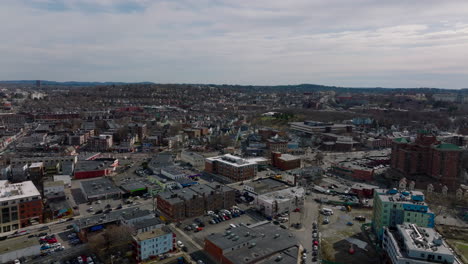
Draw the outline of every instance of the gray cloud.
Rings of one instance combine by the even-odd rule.
[[[20,1],[5,0],[0,11],[0,26],[1,42],[0,79],[24,79],[181,82],[207,83],[272,84],[299,83],[317,83],[348,86],[432,86],[452,88],[468,87],[468,1],[401,1],[339,0],[317,1],[304,0],[290,1],[266,0],[247,1],[207,0],[156,1],[142,0],[42,0]]]

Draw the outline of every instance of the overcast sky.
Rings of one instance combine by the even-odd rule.
[[[419,87],[468,88],[468,1],[434,0],[175,0],[1,0],[0,7],[0,80],[33,79],[64,81],[151,81],[161,83],[298,84],[309,83],[343,86]]]

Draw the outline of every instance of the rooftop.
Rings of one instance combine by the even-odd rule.
[[[423,251],[431,253],[437,252],[439,254],[452,254],[449,248],[442,243],[442,239],[441,235],[436,232],[433,228],[429,228],[419,227],[414,224],[407,224],[397,225],[397,229],[400,234],[403,238],[405,246],[409,250]]]
[[[153,215],[151,211],[149,210],[134,210],[129,212],[125,212],[122,214],[122,218],[125,220],[131,220],[136,218],[145,217],[143,216]]]
[[[458,146],[454,144],[447,143],[443,143],[438,145],[437,145],[433,148],[440,150],[461,150],[463,149]]]
[[[96,179],[90,180],[80,182],[82,189],[85,193],[85,196],[94,196],[107,194],[116,193],[122,193],[122,191],[112,183],[113,182],[106,178],[100,178]]]
[[[289,161],[296,160],[300,159],[300,157],[288,154],[283,154],[278,158],[286,161]]]
[[[292,187],[286,189],[270,192],[259,196],[258,199],[260,199],[272,202],[276,200],[276,201],[281,200],[289,200],[294,198],[298,196],[300,197],[304,196],[305,192],[304,188],[302,187]]]
[[[135,240],[140,241],[144,241],[153,238],[168,234],[173,232],[166,226],[164,226],[164,227],[156,229],[151,230],[146,232],[140,233],[138,235],[134,236]]]
[[[6,180],[1,180],[0,183],[0,202],[14,199],[18,199],[30,197],[40,196],[40,193],[32,182],[33,181],[26,181],[19,183],[17,183],[13,184]]]
[[[133,224],[134,228],[137,229],[141,229],[153,226],[159,225],[163,225],[164,223],[161,219],[157,218],[148,218],[150,219],[145,219],[138,221],[134,223]]]
[[[145,189],[147,188],[147,186],[141,182],[135,181],[136,182],[131,182],[125,183],[120,186],[124,191],[129,192]]]
[[[424,201],[424,195],[425,194],[420,191],[399,191],[395,189],[385,190],[387,189],[375,189],[375,191],[378,195],[382,202],[389,202],[405,204],[414,204],[423,205],[427,206],[427,205]]]
[[[43,186],[44,188],[47,187],[62,186],[64,186],[64,181],[60,180],[61,181],[47,181],[43,182]]]
[[[263,178],[244,184],[247,186],[253,188],[255,193],[261,194],[269,192],[276,190],[288,188],[289,186],[283,182],[269,178]]]
[[[119,210],[109,212],[108,214],[94,215],[88,217],[80,218],[79,219],[75,221],[76,225],[81,228],[85,228],[93,226],[100,224],[114,222],[119,221],[123,215],[130,214],[134,213],[135,210],[140,210],[137,208],[129,208],[125,209]]]
[[[256,161],[248,159],[246,159],[236,156],[230,154],[226,154],[222,156],[213,157],[205,159],[209,161],[216,161],[227,164],[231,166],[239,167],[252,165],[256,165],[257,163]]]
[[[214,233],[206,237],[206,240],[208,240],[222,249],[238,248],[223,255],[232,262],[239,264],[256,262],[253,260],[259,260],[277,253],[283,252],[288,249],[296,247],[298,243],[295,237],[288,231],[287,231],[269,223],[253,227],[240,226],[228,231],[224,233]]]
[[[108,161],[96,160],[81,160],[77,162],[75,166],[75,172],[92,171],[99,171],[107,169],[113,162]]]

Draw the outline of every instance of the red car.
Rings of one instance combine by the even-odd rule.
[[[294,208],[294,212],[300,212],[300,208],[296,208],[295,210]]]
[[[204,230],[203,229],[202,227],[199,227],[195,230],[200,231]]]
[[[314,242],[313,240],[313,245],[318,246],[319,243],[316,239]]]
[[[50,244],[57,243],[58,242],[56,238],[52,238],[45,240],[48,241],[46,242]]]

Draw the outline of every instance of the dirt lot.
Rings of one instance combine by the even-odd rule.
[[[341,263],[354,263],[358,264],[379,262],[379,258],[373,247],[367,234],[361,231],[361,225],[365,222],[359,222],[353,219],[357,216],[362,216],[366,217],[366,223],[369,223],[372,215],[372,211],[365,209],[352,209],[351,212],[343,211],[338,207],[323,206],[327,208],[333,209],[334,213],[329,219],[330,223],[325,225],[321,222],[326,218],[322,214],[319,219],[321,234],[321,249],[322,259],[326,260],[335,261]],[[360,243],[364,242],[368,244],[362,249],[355,244],[353,246],[355,253],[351,255],[349,251],[351,243],[346,239],[350,239]],[[348,226],[348,222],[353,222],[352,226]]]

